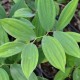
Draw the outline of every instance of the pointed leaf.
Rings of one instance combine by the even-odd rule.
[[[0,68],[0,80],[9,80],[9,78],[8,74],[4,69]]]
[[[56,11],[56,15],[59,15],[60,10],[59,3],[58,4],[55,0],[55,5]]]
[[[56,12],[55,9],[55,4],[53,0],[38,0],[38,14],[40,22],[44,30],[49,31],[52,29],[53,29],[53,24],[54,26]]]
[[[4,9],[1,5],[0,3],[0,19],[5,18],[6,18],[6,13]]]
[[[34,16],[36,14],[31,13],[33,12],[27,8],[20,8],[22,9],[18,9],[14,14],[13,17],[20,17],[29,18]]]
[[[58,72],[55,76],[54,80],[65,80],[65,78],[69,77],[70,74],[72,69],[70,68],[66,68],[65,73],[64,73],[61,71]]]
[[[67,32],[68,34],[76,40],[76,42],[80,42],[80,34],[75,32]]]
[[[45,36],[42,40],[42,48],[45,56],[50,63],[55,67],[59,69],[64,72],[65,70],[66,58],[64,50],[60,43],[59,44],[58,40],[53,37],[47,36]]]
[[[38,62],[38,49],[37,48],[34,44],[30,43],[32,44],[27,44],[24,49],[23,48],[21,59],[22,57],[21,62],[21,64],[23,72],[27,79],[28,79],[33,71],[36,67]]]
[[[57,30],[61,30],[67,26],[70,22],[72,18],[73,17],[77,7],[78,3],[79,0],[71,0],[66,6],[63,10],[61,14],[60,15],[56,28]]]
[[[56,31],[54,33],[54,37],[60,42],[64,49],[66,53],[70,55],[75,57],[80,58],[80,54],[79,47],[76,41],[68,34],[64,32]]]
[[[24,46],[24,44],[19,42],[9,42],[7,43],[6,43],[0,46],[0,57],[8,57],[16,54],[22,51],[22,50]]]
[[[5,31],[11,35],[16,38],[21,39],[25,41],[34,39],[35,38],[35,34],[32,28],[31,27],[31,23],[29,27],[29,23],[28,25],[26,24],[22,21],[16,19],[10,18],[5,18],[7,19],[2,19],[1,22],[2,26],[5,30]]]

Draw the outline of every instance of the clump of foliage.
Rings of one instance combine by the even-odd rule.
[[[9,15],[7,16],[5,11],[1,4],[0,7],[0,80],[48,80],[46,79],[41,77],[37,77],[34,72],[33,72],[37,65],[46,61],[48,61],[51,65],[60,70],[55,76],[54,80],[63,80],[66,78],[71,76],[72,75],[71,73],[73,72],[73,80],[80,80],[80,49],[78,43],[79,41],[80,43],[80,35],[79,33],[71,32],[64,32],[64,28],[68,25],[73,17],[76,10],[78,4],[78,0],[71,0],[64,8],[61,12],[58,20],[56,19],[59,14],[59,7],[58,2],[66,2],[66,0],[55,0],[57,1],[51,0],[29,0],[23,1],[25,0],[13,0],[14,2],[13,6],[11,8]]]

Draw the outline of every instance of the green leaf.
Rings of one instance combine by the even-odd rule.
[[[69,55],[66,55],[66,66],[70,67],[74,67],[75,65],[76,59],[77,58]]]
[[[9,78],[8,74],[4,69],[0,68],[0,80],[9,80]]]
[[[16,3],[21,0],[12,0]]]
[[[59,15],[60,10],[59,5],[60,4],[55,1],[55,5],[56,11],[56,15]]]
[[[21,8],[28,8],[27,3],[26,5],[25,0],[20,0],[18,1],[17,1],[15,5],[13,5],[10,11],[10,13],[9,17],[12,17],[13,16],[15,11]]]
[[[53,29],[53,27],[55,20],[56,12],[55,8],[55,4],[53,0],[38,0],[38,14],[40,22],[44,30],[49,31],[52,29]]]
[[[64,74],[62,71],[60,71],[55,75],[54,80],[65,80],[65,78],[69,77],[70,74],[72,69],[71,68],[67,68],[66,67],[65,72]]]
[[[20,65],[18,64],[14,64],[10,66],[10,69],[11,75],[13,79],[14,80],[27,80],[23,73]]]
[[[13,80],[27,80],[27,79],[24,75],[20,65],[18,64],[14,64],[10,66],[10,70]],[[35,74],[33,73],[32,73],[29,79],[30,80],[38,80]]]
[[[75,61],[75,66],[80,66],[80,58],[76,58]]]
[[[13,17],[22,17],[27,18],[32,17],[36,14],[31,13],[33,12],[27,8],[20,8],[22,9],[18,9],[14,14]]]
[[[37,6],[38,0],[35,0],[35,7],[37,10]]]
[[[68,34],[76,40],[76,42],[80,42],[80,34],[75,32],[67,32]]]
[[[37,75],[36,77],[35,73],[32,73],[30,77],[29,76],[29,80],[38,80]]]
[[[78,0],[71,0],[66,6],[61,13],[57,24],[56,27],[57,30],[61,30],[67,26],[70,22],[72,18],[73,17],[76,10],[78,4]]]
[[[38,48],[39,53],[39,57],[38,64],[43,63],[45,59],[46,59],[42,50],[42,48]]]
[[[2,66],[5,62],[5,58],[0,58],[0,66]]]
[[[0,45],[5,44],[3,43],[9,42],[8,36],[4,29],[0,26]]]
[[[56,31],[54,33],[54,37],[60,42],[64,49],[67,54],[75,57],[80,58],[80,54],[79,47],[76,41],[68,34],[64,32]]]
[[[66,0],[57,0],[58,3],[66,3]]]
[[[12,79],[10,71],[10,67],[7,65],[3,65],[2,68],[8,73],[9,79],[9,80],[13,80]]]
[[[36,15],[33,20],[32,22],[35,27],[35,29],[34,29],[36,34],[38,37],[42,36],[47,32],[45,31],[44,30],[41,25],[37,14]]]
[[[73,80],[80,80],[80,67],[79,67],[75,69],[73,73]]]
[[[42,40],[42,48],[45,56],[50,63],[55,67],[59,69],[64,72],[65,70],[66,58],[64,50],[60,43],[59,44],[58,40],[53,37],[48,36],[44,36]]]
[[[33,9],[31,10],[35,11],[35,0],[26,0],[26,2],[30,9]]]
[[[24,44],[19,42],[9,42],[7,43],[6,43],[0,46],[0,57],[8,57],[16,54],[22,51],[22,50],[24,46]]]
[[[5,18],[7,17],[6,13],[4,9],[1,5],[0,3],[0,19]]]
[[[35,29],[34,25],[28,20],[24,18],[19,19],[25,23],[23,24],[25,24],[33,29]]]
[[[30,43],[29,45],[28,43],[25,47],[22,52],[21,59],[21,63],[22,69],[24,73],[24,74],[26,77],[28,79],[33,71],[36,67],[38,62],[38,50],[36,46],[34,44]]]
[[[19,53],[9,57],[5,60],[6,64],[10,64],[19,62],[21,59],[21,52]]]
[[[28,22],[28,24],[23,22],[24,21],[16,20],[18,19],[8,18],[4,18],[6,19],[2,19],[1,22],[2,26],[5,30],[5,31],[14,37],[25,41],[34,39],[35,38],[35,34],[32,28],[31,27],[31,23],[30,26]]]
[[[66,66],[70,67],[74,67],[75,66],[76,67],[80,65],[80,58],[78,58],[68,55],[66,55]]]

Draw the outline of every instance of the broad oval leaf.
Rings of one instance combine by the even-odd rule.
[[[0,19],[8,17],[6,15],[6,13],[4,9],[0,3]]]
[[[63,10],[61,13],[57,24],[56,27],[57,30],[61,30],[67,26],[71,20],[74,15],[75,12],[77,7],[78,3],[79,0],[71,0]]]
[[[6,30],[5,31],[14,37],[25,41],[34,39],[36,37],[34,32],[32,28],[31,27],[31,23],[30,26],[28,22],[28,25],[26,24],[22,21],[16,19],[10,18],[4,18],[6,19],[2,19],[1,22],[2,27]]]
[[[24,75],[20,65],[18,64],[14,64],[10,66],[10,70],[13,80],[27,80],[27,79]],[[29,79],[30,80],[38,80],[35,74],[33,73],[32,73]]]
[[[80,42],[80,34],[75,32],[67,32],[68,34],[76,40],[76,42]]]
[[[5,44],[3,43],[9,42],[8,36],[4,29],[0,26],[0,45]]]
[[[73,73],[73,80],[80,80],[80,66],[76,68]]]
[[[38,14],[40,22],[44,30],[49,31],[52,29],[53,29],[53,27],[55,20],[56,12],[55,8],[55,4],[53,0],[38,0]]]
[[[58,40],[53,37],[48,36],[44,36],[46,37],[43,37],[42,42],[42,48],[45,56],[50,63],[55,67],[59,69],[64,72],[65,70],[66,58],[64,50],[60,43],[59,44]]]
[[[9,80],[9,78],[8,74],[4,69],[0,68],[0,80]]]
[[[38,50],[36,46],[34,44],[30,43],[31,44],[27,44],[23,50],[22,52],[21,59],[21,64],[23,72],[27,79],[28,79],[33,71],[36,67],[38,62],[38,57],[39,53],[38,55]]]
[[[23,8],[19,9],[14,13],[13,17],[20,17],[23,18],[21,17],[25,18],[29,18],[34,16],[36,14],[31,13],[33,12],[27,8]]]
[[[70,74],[72,70],[71,68],[67,68],[66,67],[65,72],[64,74],[62,71],[60,71],[55,75],[54,80],[65,80],[65,78],[69,77]]]
[[[64,32],[56,31],[54,33],[54,37],[60,42],[64,49],[67,54],[75,57],[80,58],[80,54],[79,47],[76,41],[68,34]]]
[[[16,4],[11,7],[13,8],[11,8],[9,17],[12,17],[13,16],[15,11],[21,8],[28,8],[27,3],[26,5],[25,0],[20,0],[16,1]]]
[[[19,42],[9,42],[7,43],[6,43],[0,46],[0,57],[4,57],[3,58],[7,57],[12,56],[22,51],[22,50],[24,46],[24,44]]]

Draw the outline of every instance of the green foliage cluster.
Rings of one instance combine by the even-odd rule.
[[[37,65],[41,64],[39,63],[44,63],[44,61],[48,61],[51,65],[60,70],[56,75],[54,79],[55,80],[63,80],[68,77],[70,77],[73,70],[74,70],[73,75],[73,80],[80,80],[80,49],[78,43],[79,41],[80,43],[80,35],[79,33],[71,32],[64,32],[63,30],[70,22],[73,17],[76,10],[78,4],[78,0],[71,0],[64,8],[61,12],[61,13],[60,12],[59,6],[60,3],[64,3],[68,0],[55,0],[57,1],[51,0],[25,0],[13,0],[14,2],[12,6],[8,16],[7,17],[6,12],[2,6],[1,4],[0,7],[0,80],[47,80],[47,79],[40,77],[36,76],[34,72],[33,72]],[[56,20],[56,18],[59,14],[59,13],[61,14],[60,15],[58,20]],[[49,34],[50,32],[51,34],[51,35]]]

